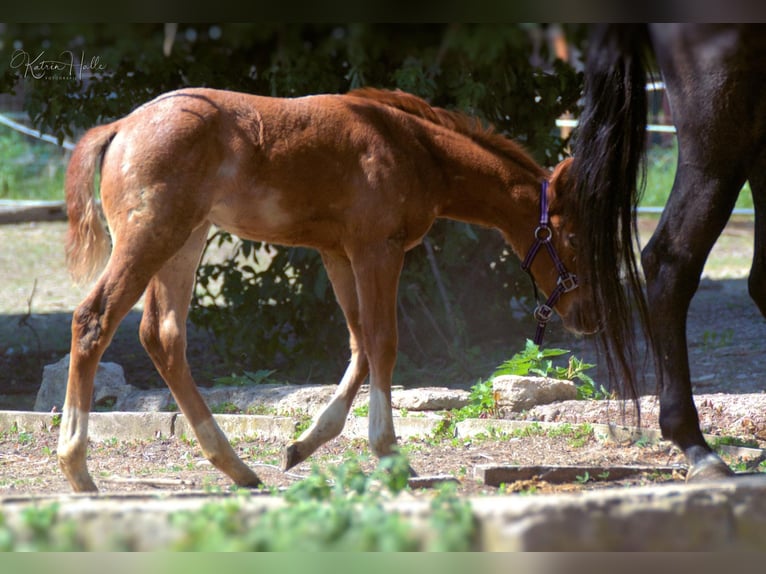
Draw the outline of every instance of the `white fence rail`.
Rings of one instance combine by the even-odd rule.
[[[56,145],[58,145],[70,151],[74,149],[75,144],[65,140],[61,145],[56,137],[55,137],[30,128],[0,113],[0,123],[28,136]]]

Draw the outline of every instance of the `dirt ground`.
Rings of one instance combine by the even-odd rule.
[[[752,223],[745,221],[730,225],[715,248],[690,311],[688,331],[693,384],[704,431],[715,435],[739,438],[766,447],[766,381],[762,342],[766,337],[766,324],[747,295],[746,278],[752,252]],[[73,308],[85,292],[72,287],[64,271],[62,252],[63,224],[46,223],[0,227],[0,238],[5,246],[18,246],[0,255],[0,265],[7,280],[0,296],[0,395],[4,396],[0,409],[21,408],[8,405],[14,397],[29,397],[39,383],[32,374],[40,372],[41,364],[56,362],[68,349],[68,325]],[[584,438],[539,434],[467,441],[406,441],[403,445],[415,470],[422,475],[449,475],[459,480],[459,490],[464,494],[496,493],[500,489],[483,485],[474,478],[474,468],[480,464],[557,465],[647,465],[676,468],[675,472],[651,473],[619,481],[587,474],[560,486],[532,479],[507,486],[501,490],[525,493],[591,489],[684,479],[681,453],[668,443],[620,445],[600,441],[592,434]],[[176,438],[148,441],[91,443],[88,468],[103,492],[191,490],[227,490],[231,483],[205,461],[195,443]],[[0,496],[64,493],[70,491],[55,460],[57,429],[5,434],[0,435]],[[288,474],[277,469],[283,444],[272,441],[237,441],[234,447],[270,487],[286,487],[309,474],[313,463],[323,467],[341,463],[347,451],[366,453],[366,442],[335,439]],[[628,422],[612,402],[574,401],[527,414],[536,420],[583,422]],[[131,373],[157,377],[136,341],[135,329],[122,329],[105,359],[120,362]],[[592,351],[587,341],[571,338],[554,325],[548,344],[564,347],[587,359]],[[642,418],[645,428],[656,428],[657,403],[646,397]],[[653,223],[642,221],[642,230],[649,232]],[[735,455],[726,458],[732,465],[742,461]],[[211,367],[209,359],[197,366],[202,369]],[[203,338],[191,343],[204,346]],[[138,312],[128,320],[137,322]]]

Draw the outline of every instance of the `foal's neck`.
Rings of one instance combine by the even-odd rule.
[[[506,158],[497,158],[489,163],[475,162],[469,165],[454,165],[450,180],[451,184],[438,216],[498,229],[517,254],[523,253],[539,221],[541,183],[547,176],[542,168],[531,170]]]

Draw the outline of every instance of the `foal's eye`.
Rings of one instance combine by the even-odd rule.
[[[572,233],[569,233],[567,237],[568,242],[571,247],[576,248],[577,246],[577,239],[576,234]]]

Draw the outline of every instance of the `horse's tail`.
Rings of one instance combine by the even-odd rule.
[[[636,208],[644,185],[645,131],[647,121],[646,78],[646,62],[650,45],[646,25],[607,25],[594,28],[590,36],[585,72],[585,99],[574,146],[573,172],[576,188],[579,226],[587,232],[578,237],[578,272],[589,289],[602,321],[599,341],[611,379],[621,385],[627,396],[637,399],[636,352],[633,312],[637,309],[643,331],[650,339],[646,301],[635,256],[637,243]]]
[[[100,272],[109,256],[111,249],[110,236],[102,220],[102,211],[95,198],[94,182],[96,171],[100,166],[105,151],[117,132],[117,123],[92,128],[84,135],[75,148],[67,169],[65,185],[67,212],[69,222],[66,245],[66,256],[68,268],[74,280],[80,283],[91,279]]]

